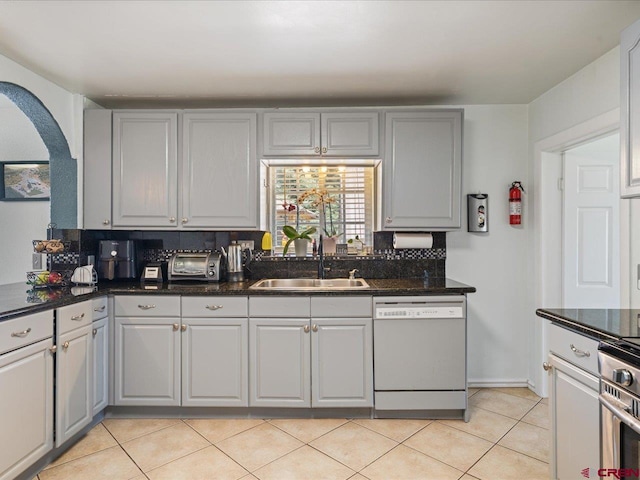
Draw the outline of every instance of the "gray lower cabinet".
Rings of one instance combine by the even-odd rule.
[[[113,360],[114,404],[136,406],[180,406],[180,351],[181,305],[180,296],[136,295],[115,295],[114,300],[114,337]]]
[[[247,316],[248,306],[247,297],[182,297],[182,406],[229,406],[244,407],[248,406],[248,322]]]
[[[387,230],[451,230],[460,228],[461,189],[462,175],[462,109],[434,110],[386,112],[386,128],[385,157],[383,163],[383,196],[382,229]]]
[[[249,308],[250,406],[293,407],[373,407],[373,375],[371,297],[346,297],[249,297]]]
[[[551,447],[550,458],[551,478],[560,480],[578,478],[579,472],[586,467],[597,467],[600,458],[599,387],[597,360],[597,341],[555,325],[551,325],[549,339],[550,353],[549,357],[550,387]]]
[[[92,354],[93,350],[91,300],[57,309],[56,314],[56,420],[56,447],[60,446],[90,423],[93,417],[93,375]]]
[[[53,312],[49,311],[27,316],[4,322],[0,326],[0,396],[0,425],[3,433],[0,437],[0,480],[12,480],[31,465],[53,448],[54,438],[53,432],[54,416],[54,364],[52,352]]]
[[[93,355],[93,414],[94,416],[108,405],[108,331],[108,317],[100,319],[92,323]]]

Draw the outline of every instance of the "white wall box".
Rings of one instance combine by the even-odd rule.
[[[366,157],[377,156],[379,152],[379,113],[370,111],[359,111],[355,109],[350,112],[272,112],[263,114],[263,155],[268,156],[290,156],[294,155],[315,156]]]
[[[549,327],[550,400],[549,404],[551,420],[551,477],[555,479],[575,478],[577,473],[600,458],[600,428],[599,421],[600,407],[598,398],[599,392],[599,380],[597,376],[597,341],[553,324]]]
[[[383,194],[382,229],[387,230],[430,230],[440,231],[460,229],[460,205],[462,173],[462,133],[463,109],[435,110],[393,111],[385,113],[385,156],[383,162]]]
[[[621,100],[620,104],[621,118],[620,130],[621,144],[621,189],[623,197],[635,197],[640,196],[640,21],[637,21],[622,32],[620,45],[621,63]]]
[[[177,225],[177,112],[113,112],[113,225],[120,227],[168,227]]]
[[[93,360],[92,353],[93,349],[92,326],[92,300],[60,308],[56,310],[56,426],[56,447],[60,446],[90,423],[93,417]]]
[[[0,330],[0,351],[8,352],[0,356],[0,424],[5,435],[0,436],[0,480],[12,480],[31,465],[53,448],[54,440],[53,428],[54,420],[53,398],[54,394],[54,362],[51,350],[53,346],[53,310],[15,319],[1,324],[11,323],[20,330]],[[30,335],[34,330],[34,325],[38,325],[48,332],[46,338],[39,340]],[[10,435],[6,432],[19,432],[19,435]],[[20,340],[20,345],[15,344],[16,339]],[[30,327],[31,331],[24,333]],[[9,342],[11,347],[7,348]]]

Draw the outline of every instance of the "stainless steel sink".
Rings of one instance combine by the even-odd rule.
[[[293,279],[264,279],[249,287],[249,289],[260,290],[339,290],[347,289],[348,290],[369,288],[368,283],[363,279],[346,279],[342,278],[336,279],[291,278]]]

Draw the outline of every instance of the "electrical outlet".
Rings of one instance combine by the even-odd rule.
[[[32,269],[35,270],[42,270],[43,268],[43,263],[42,259],[43,255],[39,253],[33,253],[32,256]]]
[[[238,242],[241,246],[242,249],[249,249],[254,250],[254,240],[238,240]]]

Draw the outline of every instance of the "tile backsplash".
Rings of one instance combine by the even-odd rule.
[[[241,232],[209,232],[201,231],[187,232],[123,230],[53,230],[53,237],[70,241],[78,263],[85,264],[88,255],[97,255],[99,240],[138,240],[138,255],[139,263],[151,261],[166,261],[174,253],[180,251],[201,252],[220,251],[221,246],[226,248],[232,240],[253,240],[256,247],[254,259],[248,266],[246,271],[248,278],[284,278],[317,275],[318,258],[312,256],[301,258],[272,255],[260,249],[263,231]],[[425,273],[431,277],[444,278],[446,274],[446,232],[433,232],[433,247],[428,249],[394,249],[392,244],[393,232],[374,232],[373,254],[368,256],[345,255],[325,257],[325,264],[330,270],[327,274],[328,278],[346,277],[350,270],[357,269],[359,277],[370,278],[422,278]]]

